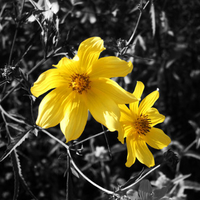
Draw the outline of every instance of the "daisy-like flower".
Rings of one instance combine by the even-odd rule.
[[[57,65],[54,65],[55,68],[48,70],[41,74],[31,89],[32,94],[37,97],[52,89],[42,100],[39,106],[38,116],[36,122],[37,125],[43,128],[47,128],[55,126],[60,123],[61,130],[65,136],[67,141],[74,140],[78,138],[82,133],[86,124],[88,116],[88,109],[95,120],[107,127],[111,131],[117,130],[119,125],[120,112],[118,104],[129,103],[137,101],[133,94],[129,93],[119,86],[117,83],[110,79],[112,77],[125,76],[132,71],[132,63],[124,61],[114,56],[99,58],[100,53],[105,50],[102,39],[98,37],[92,37],[82,42],[79,47],[77,54],[73,59],[69,59],[66,57],[62,58]]]
[[[126,166],[128,167],[132,166],[135,162],[136,158],[142,163],[149,167],[151,167],[155,165],[154,157],[148,148],[147,144],[152,147],[156,149],[161,149],[169,145],[171,141],[169,137],[160,129],[154,127],[155,125],[164,121],[165,116],[159,113],[157,109],[152,107],[155,102],[159,97],[158,89],[147,96],[140,103],[138,102],[134,102],[129,104],[129,108],[125,105],[119,105],[121,113],[120,121],[122,129],[118,131],[118,138],[123,144],[126,137],[127,150],[128,152]],[[142,82],[138,82],[133,93],[136,98],[140,99],[144,89],[144,85]]]

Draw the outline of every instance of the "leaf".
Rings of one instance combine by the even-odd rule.
[[[140,183],[139,189],[138,191],[139,195],[142,200],[151,200],[153,199],[152,192],[152,188],[150,183],[149,180],[145,179],[143,179]]]
[[[200,154],[196,153],[192,151],[188,151],[188,152],[184,154],[185,156],[192,157],[196,159],[200,160]]]
[[[139,174],[138,172],[138,175],[135,176],[130,178],[126,183],[121,186],[120,185],[120,189],[122,189],[126,187],[127,187],[132,184],[143,174],[144,170],[143,168],[142,170]]]
[[[131,189],[127,191],[126,194],[129,198],[129,199],[134,200],[139,200],[140,199],[138,195],[138,192],[135,190]]]
[[[18,16],[21,16],[24,4],[25,1],[23,0],[16,0],[15,3],[15,8],[16,6]]]
[[[15,179],[14,192],[13,200],[17,200],[17,196],[18,197],[20,182],[22,185],[25,189],[32,197],[33,199],[37,200],[37,199],[33,194],[29,188],[22,174],[22,172],[19,158],[17,153],[14,149],[11,154],[11,158],[13,166],[14,175]]]
[[[138,35],[136,39],[139,43],[143,50],[146,51],[147,48],[144,40],[142,36],[140,35]]]
[[[25,141],[26,137],[27,139],[29,134],[33,129],[32,128],[30,129],[24,133],[19,136],[18,136],[14,138],[12,138],[11,143],[7,148],[7,149],[2,156],[1,155],[0,162],[1,162],[13,152],[13,150],[14,150]]]
[[[15,150],[11,153],[11,159],[13,168],[14,176],[14,191],[13,200],[16,200],[18,196],[19,190],[19,183],[20,185],[19,178],[19,174],[21,174],[21,167],[19,159],[17,154]]]
[[[200,128],[197,123],[191,120],[189,120],[188,123],[192,126],[195,131],[197,143],[196,146],[197,150],[200,146]]]
[[[7,123],[7,125],[20,132],[24,132],[26,130],[18,124],[12,123]]]
[[[79,174],[78,173],[74,168],[72,165],[71,168],[70,168],[72,173],[75,177],[79,178]]]
[[[149,180],[145,179],[143,179],[140,183],[139,190],[140,190],[147,193],[152,193],[152,188]]]
[[[154,193],[154,198],[152,199],[157,200],[158,200],[166,195],[168,190],[168,187],[164,186],[166,187],[158,188],[160,189],[155,189],[153,193]]]
[[[151,0],[150,12],[151,20],[152,30],[153,38],[155,36],[156,26],[155,12],[155,8],[154,5],[153,0]]]
[[[181,173],[180,175],[171,181],[175,184],[177,184],[186,179],[190,177],[192,175],[190,174],[182,175]]]
[[[166,65],[166,69],[168,69],[177,59],[178,58],[174,58],[172,59],[168,61],[167,61]]]
[[[184,182],[184,185],[185,189],[189,189],[197,191],[200,191],[200,183],[192,181],[185,180],[187,181]]]

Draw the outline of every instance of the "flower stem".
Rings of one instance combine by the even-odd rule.
[[[104,130],[106,131],[103,131],[99,133],[89,137],[85,139],[75,143],[72,145],[75,146],[81,144],[91,139],[99,136],[107,132],[109,132],[109,130]]]
[[[12,116],[4,110],[2,106],[0,104],[0,108],[1,112],[9,118],[12,119],[12,120],[22,124],[28,124],[26,122],[16,118]]]
[[[84,175],[76,165],[73,159],[72,160],[72,155],[71,157],[69,146],[58,139],[52,135],[52,134],[45,130],[39,127],[38,126],[39,130],[40,130],[49,136],[53,139],[57,141],[59,143],[64,147],[67,149],[68,155],[70,159],[72,165],[75,169],[80,175],[81,176],[90,183],[102,191],[110,195],[117,195],[112,191],[108,190],[102,187],[95,183],[91,180],[85,175]],[[101,133],[102,134],[105,132]]]
[[[60,144],[67,149],[69,149],[69,146],[68,145],[64,143],[60,140],[47,131],[40,127],[37,127],[39,130],[43,132],[56,141]]]
[[[126,45],[126,47],[129,46],[129,45],[134,37],[139,24],[143,11],[146,7],[148,5],[149,1],[147,1],[147,2],[143,8],[142,9],[143,0],[140,0],[140,3],[138,7],[139,11],[140,11],[139,16],[137,20],[136,25],[131,36],[128,41]]]
[[[197,139],[194,140],[194,141],[185,148],[184,153],[188,151],[197,141]]]
[[[160,167],[161,167],[161,164],[160,164],[156,166],[150,170],[145,174],[139,178],[133,183],[124,188],[120,189],[120,191],[124,191],[129,189],[130,188],[131,188],[138,183],[147,176],[154,171]]]
[[[100,186],[91,180],[86,176],[82,173],[76,165],[74,161],[71,156],[70,151],[68,148],[67,151],[71,161],[71,163],[78,173],[86,180],[94,186],[104,192],[110,195],[114,195],[116,194],[112,191],[106,189]]]

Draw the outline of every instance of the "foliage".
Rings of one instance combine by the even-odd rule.
[[[125,1],[117,0],[106,1],[106,0],[87,1],[77,0],[1,0],[0,5],[0,49],[1,53],[0,78],[0,154],[1,160],[0,167],[1,171],[0,182],[0,199],[6,200],[15,199],[37,199],[42,200],[50,199],[54,200],[71,199],[143,199],[174,199],[196,199],[199,195],[200,177],[199,173],[200,161],[199,143],[200,133],[200,95],[199,91],[200,71],[200,59],[199,55],[200,43],[199,12],[200,4],[198,0],[189,1],[183,0],[162,1],[150,0]],[[115,55],[133,63],[133,72],[126,77],[113,79],[128,91],[133,92],[136,81],[142,81],[145,85],[145,96],[159,87],[160,97],[155,106],[166,118],[163,124],[159,126],[172,140],[171,144],[165,149],[161,151],[153,150],[156,166],[150,169],[145,167],[137,161],[130,169],[125,166],[126,158],[126,148],[117,139],[116,132],[112,133],[107,131],[90,116],[83,134],[78,140],[65,145],[65,139],[58,126],[45,130],[35,126],[35,120],[42,97],[36,99],[30,92],[31,87],[39,75],[57,63],[64,56],[73,57],[80,43],[87,38],[98,35],[105,41],[106,51],[101,55],[106,56]],[[91,180],[101,188],[94,187],[89,180]],[[106,189],[103,193],[102,188]]]

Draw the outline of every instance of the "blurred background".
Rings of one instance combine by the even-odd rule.
[[[171,138],[172,142],[166,150],[151,150],[155,157],[156,165],[163,161],[163,153],[169,148],[179,157],[179,164],[170,166],[165,165],[152,173],[147,178],[155,188],[160,184],[170,184],[168,195],[171,199],[197,199],[200,195],[200,152],[199,148],[200,142],[200,37],[200,0],[191,1],[181,0],[162,1],[120,0],[38,0],[0,0],[0,97],[1,101],[0,130],[0,157],[10,148],[9,144],[19,140],[16,139],[28,131],[28,124],[33,124],[32,115],[36,118],[39,103],[44,96],[35,99],[31,96],[30,88],[41,73],[51,68],[64,56],[73,57],[82,41],[95,35],[103,38],[106,49],[100,56],[107,56],[116,55],[125,60],[132,61],[134,68],[131,74],[124,78],[114,79],[128,91],[133,92],[137,80],[145,84],[144,96],[159,88],[160,97],[154,106],[167,117],[164,122],[158,126]],[[66,193],[67,189],[70,194],[70,199],[110,199],[85,180],[77,175],[75,170],[69,168],[69,162],[65,148],[43,133],[30,132],[28,137],[20,144],[12,154],[0,163],[0,199],[5,200],[15,199],[17,192],[19,200],[27,200],[36,198],[40,200],[62,200],[67,199]],[[95,182],[110,190],[114,190],[146,167],[137,161],[130,169],[125,166],[127,153],[126,146],[121,144],[117,139],[117,132],[109,133],[102,135],[75,146],[72,156],[75,162],[82,172]],[[102,131],[102,127],[90,116],[86,127],[78,142]],[[47,130],[61,140],[65,141],[60,129],[56,126]],[[136,30],[126,52],[122,51],[134,32]],[[20,123],[10,117],[19,119],[27,123]]]

